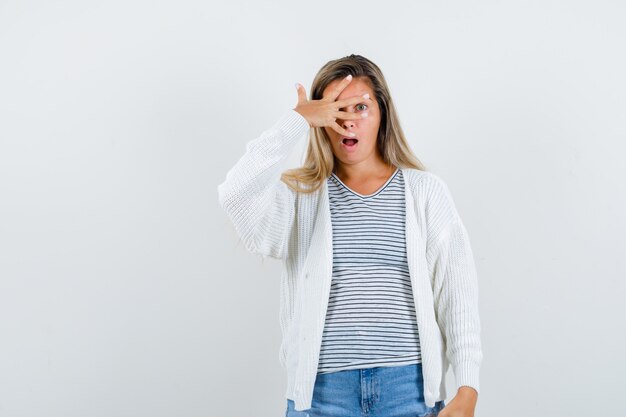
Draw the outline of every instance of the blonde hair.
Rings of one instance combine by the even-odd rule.
[[[324,90],[332,81],[345,78],[350,73],[354,79],[360,78],[368,84],[373,91],[381,113],[381,117],[377,140],[377,147],[385,163],[402,168],[413,168],[425,171],[425,167],[419,159],[412,153],[404,134],[384,76],[378,66],[368,59],[359,55],[352,54],[345,57],[329,61],[320,69],[315,77],[310,90],[310,100],[318,100],[322,98]],[[303,166],[287,170],[281,174],[281,180],[287,184],[293,191],[308,193],[318,190],[325,180],[330,176],[333,171],[335,159],[328,135],[323,127],[316,127],[311,130]]]

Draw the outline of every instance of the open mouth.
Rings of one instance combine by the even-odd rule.
[[[346,137],[342,138],[342,144],[348,147],[352,147],[356,145],[358,141],[358,139],[354,138],[349,138]]]

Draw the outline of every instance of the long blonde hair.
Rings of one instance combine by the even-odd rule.
[[[385,163],[402,168],[413,168],[425,171],[425,167],[419,159],[411,151],[404,134],[384,76],[378,66],[368,59],[359,55],[352,54],[345,57],[329,61],[320,69],[315,77],[310,90],[310,100],[318,100],[323,98],[323,91],[333,80],[345,78],[350,73],[354,79],[361,77],[372,89],[381,112],[381,118],[377,141],[377,146]],[[316,127],[311,130],[303,166],[287,170],[281,174],[281,180],[287,184],[293,191],[308,193],[318,190],[325,180],[330,176],[333,171],[335,159],[328,135],[323,127]]]

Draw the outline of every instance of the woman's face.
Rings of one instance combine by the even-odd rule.
[[[340,93],[336,100],[340,100],[369,93],[370,99],[338,110],[342,111],[360,113],[368,112],[368,117],[349,120],[336,119],[337,123],[349,132],[354,132],[357,143],[351,147],[341,142],[343,135],[328,126],[323,127],[330,139],[333,152],[338,161],[343,164],[356,164],[364,161],[373,162],[378,162],[382,159],[377,150],[376,144],[380,123],[380,110],[372,89],[362,78],[354,78]],[[338,79],[330,82],[321,95],[325,98],[342,79]]]

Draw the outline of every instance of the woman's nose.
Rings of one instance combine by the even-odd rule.
[[[354,120],[346,120],[341,123],[342,127],[346,128],[347,127],[353,127],[354,125]]]

